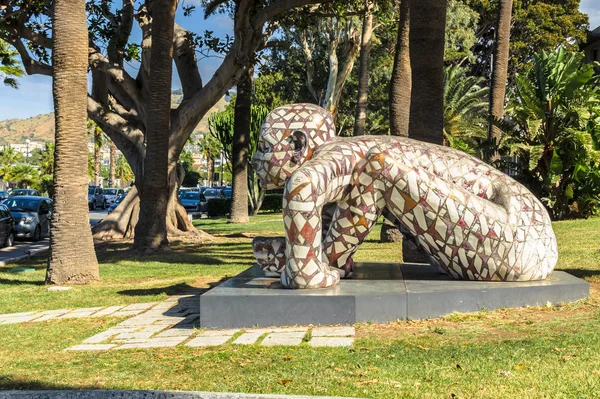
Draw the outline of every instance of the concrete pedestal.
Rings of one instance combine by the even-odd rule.
[[[356,264],[354,276],[350,279],[342,280],[338,286],[320,290],[291,290],[282,288],[278,278],[266,277],[257,265],[230,279],[200,296],[200,328],[243,328],[272,326],[350,324],[358,322],[372,322],[381,323],[410,318],[418,319],[439,317],[454,312],[470,312],[479,310],[563,303],[586,298],[589,294],[589,284],[564,272],[556,271],[547,280],[530,282],[483,282],[454,280],[444,274],[439,273],[429,265],[369,262]]]

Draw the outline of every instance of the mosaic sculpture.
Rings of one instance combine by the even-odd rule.
[[[327,111],[313,104],[295,104],[278,108],[270,113],[263,124],[257,152],[252,161],[264,189],[284,188],[283,216],[286,238],[255,238],[252,250],[264,271],[281,274],[282,286],[290,288],[323,288],[332,286],[352,273],[353,255],[375,225],[384,208],[388,209],[411,234],[426,253],[431,264],[456,279],[499,281],[524,281],[545,279],[553,270],[557,261],[557,244],[548,213],[538,199],[521,184],[478,159],[454,149],[394,136],[363,136],[347,138],[336,137],[333,119]]]

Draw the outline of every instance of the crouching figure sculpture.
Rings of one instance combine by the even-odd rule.
[[[254,252],[261,267],[267,271],[281,273],[282,286],[290,288],[321,288],[333,286],[342,278],[352,275],[352,256],[370,232],[385,207],[412,233],[432,264],[456,279],[473,280],[520,281],[545,279],[553,270],[557,261],[557,244],[548,213],[538,199],[521,184],[478,159],[454,149],[398,137],[382,136],[336,137],[333,119],[324,109],[312,104],[295,104],[278,108],[270,113],[263,124],[257,152],[252,161],[264,189],[284,187],[283,216],[286,238],[258,238],[253,242]]]

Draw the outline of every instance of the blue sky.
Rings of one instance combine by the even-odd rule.
[[[52,82],[50,77],[37,75],[23,77],[19,79],[19,90],[13,89],[0,84],[0,120],[16,118],[25,118],[53,111],[52,96]],[[196,5],[196,10],[190,17],[184,17],[180,6],[176,15],[176,22],[183,27],[199,34],[207,30],[213,31],[215,36],[224,38],[226,34],[232,35],[233,27],[232,21],[228,15],[217,14],[205,20],[203,16],[203,11],[199,0],[185,0],[179,4]],[[207,82],[221,63],[221,58],[207,58],[198,63],[203,82]],[[138,25],[134,24],[131,40],[140,43],[141,33]],[[134,77],[137,72],[136,66],[132,64],[126,68]],[[177,88],[181,86],[174,72],[173,87]]]
[[[16,90],[0,85],[0,120],[16,118],[25,118],[53,111],[51,85],[51,77],[35,75],[20,78],[20,88]],[[219,14],[204,21],[203,12],[199,0],[184,0],[183,4],[193,4],[198,7],[191,17],[184,17],[180,8],[175,19],[183,27],[202,34],[205,30],[213,30],[215,35],[223,37],[227,34],[232,34],[232,21],[227,15]],[[588,14],[590,18],[591,29],[600,26],[600,0],[581,0],[580,10]],[[218,58],[203,59],[199,64],[200,71],[204,82],[208,81],[221,62]],[[140,34],[139,28],[132,33],[132,39],[139,41]],[[181,87],[175,76],[173,87]]]

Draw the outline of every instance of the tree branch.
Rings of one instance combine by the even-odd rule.
[[[97,49],[90,47],[89,52],[89,63],[92,68],[97,69],[105,73],[112,79],[112,83],[119,84],[132,100],[138,113],[143,120],[145,120],[146,112],[144,104],[142,100],[140,91],[135,80],[122,68],[117,65],[112,63]]]
[[[144,134],[138,129],[133,126],[125,119],[119,115],[110,111],[97,102],[88,94],[87,106],[88,112],[88,116],[110,137],[112,141],[119,145],[122,152],[122,146],[129,148],[133,147],[143,158],[145,155]]]
[[[13,37],[9,37],[8,40],[18,51],[22,61],[25,70],[28,75],[40,74],[41,75],[52,76],[53,70],[52,66],[33,59],[30,55],[27,49],[22,40]]]
[[[173,47],[173,57],[179,78],[182,86],[184,101],[194,96],[202,87],[202,81],[197,62],[195,47],[191,33],[177,24],[174,25]]]
[[[272,3],[258,12],[252,19],[252,26],[255,31],[261,31],[265,23],[277,16],[285,12],[298,7],[315,4],[325,4],[333,2],[333,0],[320,0],[316,2],[313,0],[280,0]]]

